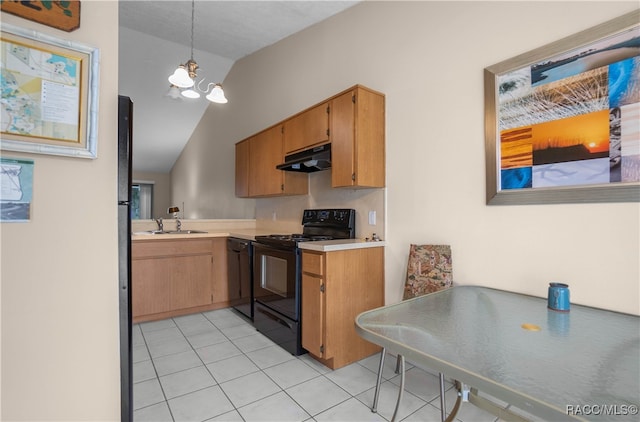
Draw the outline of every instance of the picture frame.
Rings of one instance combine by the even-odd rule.
[[[509,205],[563,203],[640,202],[640,56],[640,10],[635,10],[612,20],[488,67],[484,69],[486,193],[486,205]]]
[[[97,141],[99,74],[99,49],[75,41],[65,40],[31,30],[3,23],[1,31],[1,43],[0,48],[2,80],[0,110],[0,149],[5,150],[93,159],[97,158]]]

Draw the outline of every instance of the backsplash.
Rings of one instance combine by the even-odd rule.
[[[365,189],[331,188],[331,170],[309,174],[309,195],[267,198],[256,198],[256,227],[261,230],[271,231],[275,233],[298,233],[302,231],[301,221],[303,209],[340,208],[351,208],[356,210],[356,238],[371,238],[373,232],[385,240],[385,189]],[[376,215],[376,226],[369,225],[369,211],[374,211]]]

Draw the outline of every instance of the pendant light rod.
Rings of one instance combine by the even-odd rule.
[[[178,93],[187,98],[199,98],[201,94],[197,91],[208,93],[206,99],[212,102],[225,104],[228,101],[225,96],[221,84],[217,83],[208,83],[205,90],[199,86],[204,81],[204,77],[196,86],[196,82],[198,65],[194,59],[194,38],[195,16],[195,0],[192,0],[191,11],[191,42],[190,59],[184,64],[180,64],[174,73],[168,79],[170,83],[170,89],[167,95],[172,98],[179,98]]]
[[[195,13],[194,15],[195,4],[195,0],[192,0],[191,17],[191,61],[193,61],[194,41],[194,19]]]

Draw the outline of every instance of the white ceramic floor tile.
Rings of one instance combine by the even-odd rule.
[[[319,376],[303,383],[294,386],[287,389],[286,392],[306,411],[313,416],[326,410],[338,404],[351,398],[352,396],[324,376]]]
[[[152,343],[148,344],[149,353],[153,359],[160,357],[192,350],[192,348],[188,342],[185,338],[181,338],[170,341],[165,341],[156,343]]]
[[[220,328],[220,331],[231,340],[233,340],[248,336],[256,335],[259,332],[253,326],[246,324],[237,325],[233,326]]]
[[[206,365],[207,367],[218,383],[222,383],[241,376],[258,371],[260,369],[244,355],[239,355]]]
[[[241,350],[245,353],[248,353],[256,350],[275,345],[276,344],[263,335],[255,331],[250,335],[237,338],[231,341]]]
[[[235,410],[232,411],[207,420],[206,422],[212,422],[216,421],[223,422],[244,422],[244,421],[239,413]]]
[[[332,421],[340,422],[351,421],[355,421],[364,422],[368,421],[377,422],[387,422],[380,414],[374,413],[356,398],[351,398],[315,416],[314,420],[319,422]]]
[[[417,367],[413,367],[412,369],[405,371],[405,390],[415,395],[428,402],[430,402],[438,397],[439,400],[440,390],[439,377],[433,375]],[[391,382],[397,386],[399,386],[401,381],[400,376],[392,378]],[[449,382],[445,380],[445,392],[454,386]]]
[[[227,396],[236,407],[241,407],[281,391],[280,387],[275,383],[266,375],[260,371],[243,376],[219,385]]]
[[[205,364],[211,363],[226,359],[235,356],[243,354],[232,342],[227,340],[227,341],[220,343],[196,349],[196,353]]]
[[[210,329],[198,332],[194,334],[190,334],[186,336],[187,340],[191,345],[195,349],[219,343],[225,342],[229,340],[221,331],[214,327],[211,327]]]
[[[171,415],[167,402],[163,401],[163,402],[150,406],[134,411],[134,422],[174,422],[173,418]]]
[[[156,330],[169,328],[170,327],[175,327],[175,323],[171,318],[167,319],[156,321],[140,323],[139,325],[143,333],[147,334],[148,333]]]
[[[234,327],[238,326],[247,325],[251,326],[247,321],[238,315],[231,313],[221,314],[216,316],[209,319],[216,327],[220,329]]]
[[[399,392],[399,387],[387,381],[381,384],[377,408],[377,412],[386,419],[391,420],[395,409]],[[405,390],[398,411],[397,420],[401,420],[428,403]],[[372,407],[375,387],[358,395],[356,398],[369,408]]]
[[[281,422],[292,421],[305,421],[311,416],[288,396],[285,392],[280,392],[273,395],[237,409],[246,422],[259,421],[277,421]]]
[[[133,383],[136,383],[156,378],[156,372],[154,368],[153,364],[151,360],[144,361],[133,363]]]
[[[384,380],[391,379],[400,375],[395,373],[396,363],[397,362],[396,357],[386,353],[384,364],[382,376]],[[380,352],[359,361],[358,363],[373,372],[377,375],[378,370],[379,366],[380,356]]]
[[[441,422],[441,414],[439,409],[431,405],[427,404],[416,411],[403,420],[403,422]],[[472,420],[468,422],[473,422]]]
[[[133,325],[131,330],[132,336],[132,346],[137,346],[144,345],[144,338],[141,331],[140,326],[136,324],[137,325]]]
[[[325,375],[328,378],[351,394],[356,395],[361,393],[375,386],[376,382],[376,374],[370,371],[357,363],[353,363],[353,364],[345,366]]]
[[[177,397],[168,401],[169,406],[176,422],[200,422],[224,414],[233,410],[233,406],[221,390],[219,386],[213,386],[192,393]]]
[[[326,374],[332,372],[333,370],[324,365],[307,353],[308,354],[301,355],[297,357],[298,359],[322,374]]]
[[[307,354],[296,357],[278,346],[231,309],[222,309],[134,325],[133,329],[134,395],[134,422],[241,421],[383,421],[390,418],[395,406],[400,378],[395,373],[395,355],[387,354],[377,415],[370,411],[380,355],[376,354],[334,371]],[[400,416],[407,421],[440,421],[438,376],[407,364],[407,376]],[[455,420],[470,422],[491,422],[497,419],[491,415],[466,402]],[[452,409],[456,396],[450,380],[447,384],[447,409]]]
[[[166,401],[158,379],[151,379],[153,380],[144,381],[133,385],[133,398],[134,404],[133,406],[134,410],[140,409],[155,404]]]
[[[317,377],[322,376],[312,368],[296,359],[294,359],[268,368],[263,371],[283,389],[286,389],[293,386]]]
[[[147,344],[154,344],[177,340],[180,339],[184,339],[184,336],[177,326],[173,326],[171,327],[161,328],[146,332],[147,331],[143,331],[143,335]]]
[[[292,354],[279,346],[276,345],[267,347],[250,352],[245,354],[260,368],[265,369],[278,364],[297,359]]]
[[[159,357],[154,359],[155,368],[159,376],[163,376],[188,369],[203,365],[204,364],[194,350],[188,350],[187,351]]]
[[[135,363],[151,359],[151,357],[145,344],[141,344],[143,345],[133,346],[132,349],[132,362]]]
[[[215,385],[215,381],[209,372],[204,366],[201,366],[164,376],[160,377],[160,382],[166,397],[169,399],[196,391],[208,387]]]

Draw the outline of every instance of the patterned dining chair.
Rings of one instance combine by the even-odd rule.
[[[442,290],[452,286],[452,260],[451,247],[447,245],[419,245],[411,244],[408,260],[406,280],[404,288],[403,300],[409,299]],[[401,374],[401,383],[398,398],[392,419],[393,422],[396,418],[404,388],[404,356],[398,354],[395,372]],[[375,392],[371,411],[376,413],[386,349],[382,348],[381,352]],[[440,374],[442,391],[443,374]],[[441,391],[441,402],[443,398],[443,392]]]

